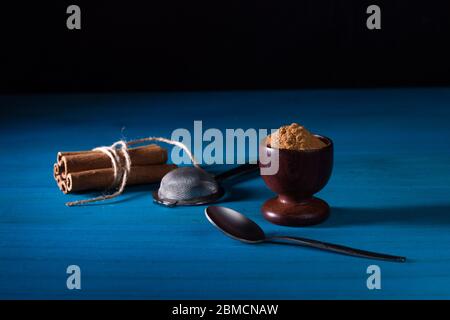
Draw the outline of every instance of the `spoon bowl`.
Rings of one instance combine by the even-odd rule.
[[[266,237],[264,231],[255,222],[236,211],[229,208],[217,206],[210,206],[205,209],[205,214],[210,223],[217,227],[220,230],[230,237],[237,240],[249,243],[257,243],[265,241]]]

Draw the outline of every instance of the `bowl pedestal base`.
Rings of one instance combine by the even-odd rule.
[[[290,226],[306,226],[318,224],[322,222],[328,218],[330,213],[330,207],[324,200],[314,197],[297,202],[289,201],[282,201],[279,197],[275,197],[266,201],[262,207],[262,214],[266,220],[277,225]]]

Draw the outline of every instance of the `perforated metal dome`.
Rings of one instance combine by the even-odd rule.
[[[174,201],[186,201],[198,198],[207,197],[220,192],[220,188],[214,177],[210,174],[201,169],[194,167],[181,167],[174,170],[165,175],[161,181],[160,187],[158,191],[158,197],[163,200]]]

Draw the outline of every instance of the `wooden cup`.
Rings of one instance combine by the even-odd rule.
[[[328,218],[330,211],[330,206],[323,200],[312,196],[321,190],[327,183],[331,175],[333,164],[333,143],[331,139],[321,136],[315,135],[327,145],[323,148],[310,150],[297,150],[277,149],[279,156],[279,168],[277,173],[273,175],[261,175],[267,186],[279,196],[268,200],[262,205],[262,213],[265,219],[275,224],[289,226],[304,226],[317,224],[322,222]],[[276,151],[269,146],[264,145],[260,147],[260,159],[270,157]],[[271,164],[264,164],[260,162],[260,168],[269,166]]]

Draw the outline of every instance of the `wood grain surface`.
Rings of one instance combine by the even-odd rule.
[[[258,92],[156,93],[0,96],[1,135],[0,220],[0,298],[69,299],[123,298],[152,299],[263,299],[272,298],[301,299],[450,298],[450,90],[445,88],[426,89],[275,91]],[[152,203],[151,191],[155,186],[131,187],[118,199],[109,203],[70,208],[63,205],[66,201],[84,198],[89,195],[62,195],[52,178],[52,165],[58,150],[83,150],[111,143],[125,136],[129,139],[160,135],[169,137],[175,128],[193,129],[193,120],[203,120],[203,128],[275,128],[295,121],[304,125],[312,131],[332,138],[335,146],[335,161],[332,178],[318,195],[331,205],[331,216],[324,224],[305,228],[292,228],[273,225],[264,220],[260,213],[261,203],[274,195],[258,177],[228,185],[228,193],[222,204],[240,211],[258,222],[267,233],[306,237],[376,251],[407,256],[410,260],[404,264],[381,262],[342,256],[293,246],[243,244],[221,235],[203,216],[204,207],[165,208]],[[82,290],[66,289],[66,267],[73,264],[81,267]],[[366,268],[373,264],[381,267],[382,290],[368,290]],[[219,172],[226,168],[215,165],[212,171]]]

